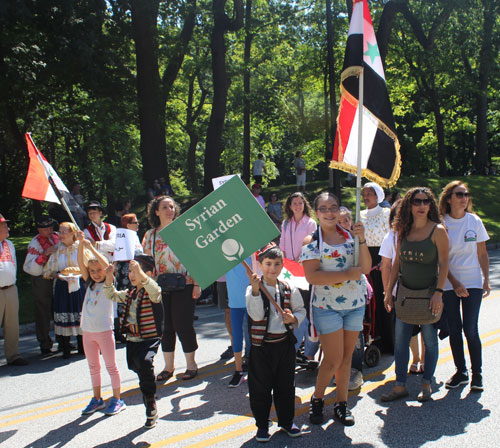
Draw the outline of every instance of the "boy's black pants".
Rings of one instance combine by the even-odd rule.
[[[156,392],[156,385],[153,361],[158,349],[160,342],[160,338],[151,338],[139,342],[127,341],[126,351],[128,368],[138,374],[139,380],[139,384],[141,391],[144,395],[154,395]]]
[[[289,335],[284,341],[276,343],[264,343],[260,346],[252,345],[248,373],[248,381],[251,409],[258,428],[268,428],[268,421],[273,398],[280,427],[289,427],[293,424],[294,414],[295,388],[295,360],[296,356],[293,342]]]

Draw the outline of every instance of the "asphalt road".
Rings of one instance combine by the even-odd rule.
[[[81,416],[81,411],[91,397],[90,377],[85,359],[75,355],[68,361],[57,355],[47,359],[41,359],[34,334],[21,337],[21,352],[31,363],[25,367],[10,367],[0,360],[0,446],[5,447],[191,447],[251,447],[263,445],[254,441],[256,429],[249,408],[247,383],[235,389],[226,388],[233,371],[232,362],[223,363],[219,357],[228,345],[221,312],[214,306],[198,306],[196,326],[200,347],[197,353],[200,374],[192,381],[181,381],[186,365],[179,345],[176,363],[176,376],[158,389],[158,406],[160,418],[156,427],[149,431],[141,427],[146,419],[136,375],[127,369],[123,345],[116,350],[127,410],[110,418],[99,412],[89,417]],[[498,302],[500,298],[500,250],[490,252],[493,292],[483,303],[480,319],[480,331],[483,343],[483,368],[485,389],[483,393],[471,392],[468,386],[450,391],[444,388],[444,383],[454,371],[448,340],[440,341],[440,356],[433,386],[433,401],[421,404],[416,401],[420,376],[410,376],[408,384],[410,396],[407,400],[386,404],[380,403],[380,396],[394,379],[393,357],[384,356],[378,366],[364,371],[365,383],[360,390],[350,396],[349,403],[356,420],[355,426],[346,428],[331,418],[323,425],[311,427],[308,422],[307,413],[316,375],[313,371],[296,373],[296,423],[304,429],[304,435],[296,440],[278,431],[275,423],[271,429],[272,438],[268,447],[316,447],[320,446],[353,447],[495,447],[499,446],[500,413],[497,399],[500,395],[500,326]],[[105,398],[110,396],[110,380],[103,365],[103,390]],[[327,396],[326,416],[332,417],[333,386]],[[164,366],[160,354],[155,361],[157,373]],[[3,341],[0,341],[0,351],[3,355]]]

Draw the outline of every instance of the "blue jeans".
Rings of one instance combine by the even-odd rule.
[[[245,340],[245,355],[249,353],[250,345],[250,339],[248,331],[248,316],[246,308],[230,308],[231,323],[232,331],[232,345],[233,351],[237,353],[242,352],[243,348],[243,340]]]
[[[465,335],[470,355],[471,365],[473,373],[481,373],[482,365],[482,347],[478,329],[478,320],[482,299],[483,289],[473,288],[475,289],[468,289],[469,297],[462,298],[457,296],[453,290],[444,292],[443,299],[445,310],[447,314],[449,329],[449,339],[454,361],[457,371],[462,372],[466,372],[467,370],[464,352],[462,330]],[[462,313],[460,313],[460,305],[462,305]]]
[[[408,373],[409,351],[410,338],[411,340],[414,325],[405,323],[400,320],[396,316],[395,323],[395,359],[396,381],[396,386],[405,386]],[[432,380],[436,367],[439,353],[437,331],[433,324],[421,325],[425,347],[424,372],[422,380],[422,384],[430,384]]]
[[[314,357],[319,347],[319,342],[313,342],[309,340],[309,321],[306,317],[298,328],[294,329],[294,334],[298,342],[295,345],[295,351],[297,352],[301,345],[303,340],[305,339],[304,346],[304,355],[307,357]]]

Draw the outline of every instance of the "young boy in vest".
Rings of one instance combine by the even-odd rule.
[[[88,226],[84,229],[85,238],[92,242],[93,246],[107,258],[109,262],[111,262],[116,236],[116,228],[114,225],[107,223],[102,220],[103,214],[103,209],[100,203],[95,200],[87,205],[86,211],[90,222]]]
[[[106,277],[104,291],[107,298],[115,302],[121,302],[125,304],[122,319],[123,323],[122,334],[127,334],[127,342],[126,351],[128,368],[138,374],[140,387],[146,409],[147,418],[144,427],[149,429],[154,427],[158,418],[155,398],[156,388],[153,360],[158,350],[161,339],[163,311],[161,303],[161,290],[157,283],[151,278],[154,267],[154,259],[148,255],[136,255],[135,260],[130,261],[129,272],[129,277],[132,288],[122,291],[117,291],[113,284],[113,274],[114,268],[111,263],[106,270]]]
[[[266,442],[270,439],[268,424],[273,395],[278,419],[278,426],[291,437],[297,437],[302,434],[300,429],[293,423],[294,415],[295,385],[294,380],[296,355],[294,346],[295,340],[292,327],[297,328],[305,317],[306,313],[301,295],[297,289],[277,280],[283,267],[283,252],[273,243],[264,248],[258,255],[258,265],[263,274],[262,279],[255,273],[250,279],[251,284],[246,290],[246,302],[248,314],[252,321],[250,330],[252,343],[248,375],[248,380],[251,410],[256,420],[257,431],[256,440],[260,442]],[[284,313],[279,313],[259,289],[262,284],[281,307]]]

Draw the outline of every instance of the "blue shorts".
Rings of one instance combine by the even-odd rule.
[[[341,329],[349,331],[361,331],[363,328],[363,321],[365,310],[365,305],[351,310],[339,310],[321,309],[313,305],[313,313],[314,325],[319,335],[332,333]]]

